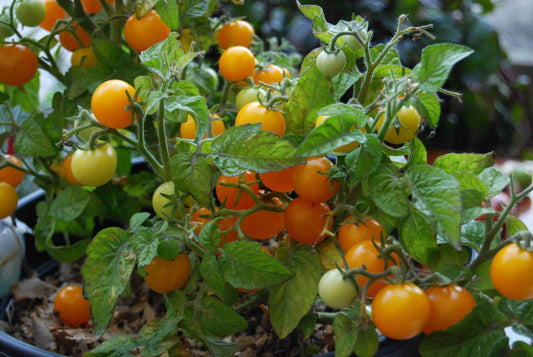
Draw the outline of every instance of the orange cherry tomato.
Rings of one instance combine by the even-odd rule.
[[[259,176],[263,182],[264,185],[269,189],[276,192],[286,193],[291,192],[295,189],[292,183],[292,174],[293,166],[284,169],[279,171],[272,171],[261,174]]]
[[[186,253],[177,254],[177,257],[172,260],[163,259],[157,256],[152,261],[152,262],[144,267],[148,274],[144,278],[145,281],[151,289],[161,294],[165,294],[173,290],[177,290],[183,288],[188,281],[191,274],[191,263],[189,258]]]
[[[192,140],[196,138],[196,123],[193,117],[189,114],[187,117],[187,120],[180,125],[180,134],[181,138]],[[213,120],[211,121],[213,138],[223,133],[225,129],[224,123],[217,114],[213,114]],[[207,136],[207,132],[203,138],[205,139]]]
[[[82,294],[82,287],[75,285],[67,285],[59,290],[54,301],[54,311],[59,312],[59,318],[64,322],[72,326],[78,326],[86,323],[91,319],[89,301],[85,300]]]
[[[124,34],[126,41],[130,47],[138,52],[142,52],[157,43],[166,39],[172,30],[167,26],[156,12],[155,10],[151,10],[144,15],[140,20],[135,13],[128,18],[124,26]]]
[[[44,19],[39,26],[47,31],[51,31],[58,20],[65,19],[66,15],[65,11],[62,7],[57,4],[56,0],[43,0],[46,10],[46,14]]]
[[[103,7],[100,2],[99,0],[81,0],[82,5],[84,9],[87,14],[95,14],[99,13],[102,9]],[[106,2],[110,4],[110,6],[114,6],[114,0],[106,0]]]
[[[280,136],[283,136],[285,132],[285,119],[283,113],[275,110],[268,109],[263,105],[256,101],[253,101],[243,106],[238,112],[235,121],[235,125],[238,126],[253,123],[261,123],[261,130],[274,132]]]
[[[233,46],[224,51],[220,57],[219,62],[219,69],[222,76],[228,80],[236,82],[241,81],[252,75],[255,67],[256,61],[255,57],[251,51],[247,48],[242,46]]]
[[[218,45],[221,49],[225,50],[232,46],[240,46],[249,47],[253,40],[253,36],[255,33],[253,26],[248,22],[244,20],[236,20],[228,23],[222,26],[218,31],[216,36]]]
[[[222,234],[220,242],[219,247],[222,248],[224,244],[238,239],[237,232],[234,230],[228,230],[232,228],[237,220],[236,217],[225,217],[217,221],[220,232],[221,231],[229,231],[226,233]],[[208,208],[202,207],[195,211],[191,216],[191,222],[196,225],[195,232],[199,235],[201,231],[205,224],[212,220],[212,213]]]
[[[64,159],[62,163],[62,167],[63,171],[62,170],[63,177],[68,183],[73,184],[77,184],[82,185],[82,183],[78,181],[72,172],[71,164],[72,160],[72,158],[74,153],[71,153]]]
[[[424,291],[429,300],[431,308],[430,317],[423,331],[428,334],[436,330],[444,330],[460,321],[472,310],[476,303],[469,291],[457,285],[451,285],[447,286],[433,286]]]
[[[300,198],[296,198],[288,204],[285,210],[284,217],[284,225],[287,232],[295,241],[306,244],[315,244],[323,240],[327,236],[321,232],[325,229],[328,221],[328,215],[331,211],[329,207],[326,203],[317,203],[309,202]],[[327,229],[330,230],[333,222],[330,219]]]
[[[76,22],[72,22],[72,26],[76,35],[75,37],[70,31],[63,30],[59,35],[59,41],[63,47],[67,50],[72,52],[81,47],[90,47],[91,43],[91,38],[89,34],[80,26]]]
[[[91,100],[91,108],[96,119],[103,125],[107,127],[117,129],[126,128],[136,121],[136,114],[126,107],[130,105],[130,101],[126,92],[133,98],[136,90],[129,84],[121,80],[114,79],[103,82],[99,85],[93,93]]]
[[[1,200],[0,209],[0,219],[3,219],[12,215],[15,211],[17,207],[18,201],[18,195],[14,187],[4,182],[0,182],[0,196]]]
[[[341,249],[346,253],[353,245],[359,242],[372,239],[376,242],[380,242],[381,236],[384,232],[382,226],[373,218],[369,218],[367,217],[358,225],[353,222],[353,217],[348,217],[340,227],[338,233],[338,238]],[[352,221],[352,223],[347,223],[346,222]]]
[[[34,52],[29,48],[23,45],[17,44],[8,44],[0,47],[0,81],[8,85],[19,86],[28,82],[33,78],[37,71],[38,65],[38,59]]]
[[[295,191],[299,197],[311,202],[324,202],[333,197],[338,189],[338,182],[329,179],[327,173],[333,165],[326,157],[312,157],[307,159],[307,163],[294,166],[292,173],[292,181]]]
[[[515,300],[522,301],[533,299],[533,252],[521,248],[515,243],[511,243],[500,249],[491,262],[490,271],[491,279],[497,291],[505,297]]]
[[[284,226],[283,220],[284,216],[283,212],[279,212],[264,210],[259,210],[245,217],[240,226],[243,232],[248,236],[255,239],[262,240],[270,239],[280,233]],[[284,206],[278,198],[273,198],[270,202],[266,202],[270,205],[274,205],[280,207]]]
[[[270,84],[274,83],[278,83],[282,81],[284,77],[284,72],[282,68],[274,64],[268,64],[266,67],[255,72],[252,78],[255,84],[259,84],[259,82],[269,83]]]
[[[4,182],[9,184],[15,188],[18,187],[23,180],[24,176],[24,172],[10,166],[6,166],[0,170],[0,182]],[[15,156],[7,155],[7,160],[13,164],[22,168],[22,164],[20,160]],[[0,160],[0,164],[2,163]]]
[[[215,189],[216,196],[221,203],[225,202],[226,207],[239,210],[251,207],[254,203],[253,198],[245,191],[237,187],[226,186],[225,184],[238,184],[241,176],[244,184],[256,181],[255,174],[250,171],[246,171],[243,175],[230,177],[228,176],[222,175],[218,178]],[[257,182],[252,184],[248,184],[252,191],[257,195],[259,191],[259,186]]]

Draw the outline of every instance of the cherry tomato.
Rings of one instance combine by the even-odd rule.
[[[219,62],[219,69],[222,76],[230,81],[241,81],[252,75],[255,67],[256,61],[255,57],[251,51],[247,48],[242,46],[233,46],[224,51],[220,57]]]
[[[339,73],[343,70],[346,64],[346,57],[344,53],[340,50],[336,53],[329,53],[323,50],[316,58],[316,63],[317,67],[322,74],[329,77],[333,77]]]
[[[15,8],[15,15],[18,20],[22,25],[30,27],[35,27],[39,26],[41,22],[45,19],[46,15],[46,8],[42,0],[19,0]]]
[[[88,47],[83,47],[85,48],[80,48],[73,51],[71,58],[71,66],[81,66],[87,68],[93,68],[97,64],[97,60],[93,50]]]
[[[357,296],[358,292],[355,284],[348,279],[344,279],[344,277],[340,270],[336,269],[333,269],[326,272],[320,279],[318,287],[318,293],[322,301],[328,306],[334,309],[342,309],[353,304]]]
[[[284,215],[283,212],[279,212],[264,210],[260,210],[245,217],[241,223],[240,226],[243,232],[248,236],[255,239],[264,240],[272,238],[282,231],[284,226],[283,219]],[[264,202],[279,207],[283,206],[280,200],[274,197],[270,202]]]
[[[268,83],[270,84],[274,83],[278,83],[282,81],[284,77],[284,73],[281,67],[274,64],[268,64],[265,68],[258,70],[253,74],[252,78],[256,86],[260,82]]]
[[[0,206],[0,219],[3,219],[12,215],[15,211],[17,207],[18,201],[18,195],[14,187],[9,184],[4,182],[0,182],[0,198],[2,203]]]
[[[333,165],[326,157],[312,157],[307,159],[307,163],[294,166],[292,172],[292,181],[295,191],[299,197],[311,202],[325,202],[334,196],[338,188],[338,183],[334,180],[330,181],[327,173]]]
[[[59,317],[63,322],[73,326],[78,326],[86,323],[91,319],[89,301],[85,300],[82,294],[82,287],[75,285],[67,285],[60,289],[56,295],[54,302],[54,311],[59,312]]]
[[[372,316],[375,327],[386,336],[393,339],[402,340],[412,338],[416,336],[422,332],[429,318],[431,309],[429,301],[423,290],[417,286],[411,283],[387,285],[377,294],[372,303]]]
[[[356,224],[353,217],[348,217],[340,227],[338,233],[338,238],[340,246],[344,253],[345,253],[356,243],[366,240],[373,240],[378,243],[380,242],[381,236],[384,232],[382,225],[373,218],[366,217],[359,225]]]
[[[15,188],[18,187],[23,180],[24,176],[24,172],[10,166],[6,166],[0,170],[0,182],[4,182],[9,184]],[[7,160],[11,163],[22,168],[22,164],[20,160],[15,156],[8,155]],[[0,164],[4,163],[0,161]]]
[[[510,243],[498,251],[492,261],[490,268],[490,273],[491,279],[496,289],[500,294],[509,299],[521,301],[533,299],[533,267],[533,252],[522,249],[515,243]]]
[[[256,181],[255,175],[252,171],[248,171],[239,176],[235,176],[231,177],[222,175],[218,178],[215,189],[216,196],[221,203],[226,202],[226,207],[233,209],[245,209],[251,207],[254,203],[253,198],[240,188],[227,186],[224,184],[238,184],[242,179],[242,183],[247,183],[254,193],[257,195],[259,191],[259,187],[258,183],[248,184],[252,182]]]
[[[470,312],[476,304],[472,295],[464,288],[457,285],[450,285],[448,286],[434,286],[427,289],[425,293],[429,300],[431,309],[430,316],[428,321],[423,331],[428,334],[436,330],[445,330],[450,326],[455,324],[462,320],[466,314]]]
[[[191,115],[187,115],[187,120],[180,125],[180,134],[181,138],[192,140],[196,138],[196,123],[194,119]],[[213,138],[223,133],[225,129],[224,123],[217,114],[214,114],[211,121]],[[207,136],[207,132],[203,138],[205,139]]]
[[[43,0],[46,10],[46,15],[44,19],[40,24],[40,27],[48,31],[51,31],[55,25],[57,21],[61,19],[65,19],[66,13],[64,9],[59,6],[55,0]]]
[[[182,217],[179,210],[173,203],[173,199],[170,199],[164,196],[174,196],[176,193],[175,189],[175,185],[173,181],[168,181],[159,185],[154,192],[152,198],[152,205],[155,212],[158,216],[164,219],[168,219],[170,217],[178,219]]]
[[[263,99],[266,94],[263,89],[255,87],[248,87],[250,88],[245,88],[239,91],[235,99],[235,103],[238,111],[247,104],[251,102],[256,102]]]
[[[112,146],[107,143],[92,150],[83,150],[79,149],[75,151],[72,157],[71,166],[72,172],[75,178],[84,185],[89,186],[101,186],[111,180],[115,173],[117,164],[117,157],[115,151]]]
[[[128,18],[124,26],[124,34],[126,41],[130,47],[138,52],[142,52],[157,43],[166,39],[172,30],[167,26],[156,12],[155,10],[151,10],[144,15],[140,20],[135,13]]]
[[[71,165],[72,161],[73,153],[71,153],[63,160],[62,165],[62,176],[68,183],[73,184],[81,184],[76,178],[73,174],[72,171]]]
[[[93,93],[91,100],[91,108],[96,119],[103,125],[110,128],[119,129],[128,127],[137,119],[136,115],[131,108],[126,108],[131,105],[127,93],[133,98],[136,90],[128,83],[118,79],[114,79],[103,82],[99,85]]]
[[[171,291],[183,288],[188,281],[191,274],[191,263],[187,254],[182,253],[177,255],[177,257],[172,260],[168,260],[155,256],[152,262],[144,267],[148,274],[144,278],[145,281],[151,289],[161,294],[165,294]]]
[[[421,117],[414,106],[410,105],[409,107],[403,107],[398,111],[397,116],[398,121],[393,123],[386,133],[384,139],[391,144],[402,144],[413,139],[416,135],[421,122]],[[383,124],[385,119],[384,115],[381,115],[376,124],[377,129],[380,130]]]
[[[232,46],[238,46],[249,47],[253,40],[253,36],[255,33],[253,26],[248,22],[244,20],[234,20],[222,26],[218,31],[216,35],[218,45],[221,49],[225,50]]]
[[[227,233],[222,234],[220,242],[219,247],[222,248],[224,244],[239,239],[235,230],[229,231],[228,230],[232,228],[237,220],[236,217],[225,217],[217,221],[218,225],[220,231],[227,231]],[[196,234],[200,234],[201,230],[205,225],[207,223],[212,220],[212,213],[208,208],[202,207],[197,210],[192,214],[190,219],[192,223],[196,226],[195,229]]]
[[[285,169],[277,171],[272,171],[264,173],[259,175],[265,186],[272,191],[284,193],[293,192],[294,188],[292,181],[292,176],[293,166],[292,166]]]
[[[29,48],[23,45],[16,44],[0,46],[0,81],[8,85],[19,86],[28,82],[33,78],[37,71],[38,65],[38,59],[34,52]]]
[[[383,259],[371,240],[365,240],[353,245],[345,254],[345,259],[350,269],[361,268],[364,266],[368,272],[376,274],[377,273],[382,273],[387,268],[394,264],[393,260],[387,259],[387,261]],[[369,285],[366,295],[368,297],[374,297],[382,288],[386,286],[386,283],[381,280],[376,280]],[[358,275],[356,279],[360,287],[363,287],[370,279],[362,275]],[[398,256],[391,256],[397,260]]]
[[[317,203],[309,202],[300,198],[296,198],[288,204],[285,210],[284,217],[284,223],[287,233],[297,242],[308,244],[315,244],[323,240],[327,235],[322,233],[326,227],[329,231],[332,226],[333,220],[329,220],[327,228],[328,215],[331,211],[329,207],[326,203]]]
[[[99,13],[102,9],[103,7],[101,4],[99,0],[81,0],[81,2],[85,12],[88,14],[95,14]],[[114,6],[114,0],[106,0],[106,2],[110,4],[110,6]]]
[[[274,132],[280,136],[283,136],[285,132],[285,119],[282,112],[274,110],[268,109],[257,101],[253,101],[243,106],[237,114],[235,121],[236,126],[252,123],[261,123],[261,130]]]
[[[89,34],[80,26],[76,22],[72,21],[72,27],[76,36],[74,36],[71,32],[66,30],[62,31],[59,35],[59,41],[63,47],[67,50],[72,52],[77,49],[81,47],[90,47],[91,43],[91,38]]]

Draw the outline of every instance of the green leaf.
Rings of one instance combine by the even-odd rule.
[[[483,196],[481,197],[486,197],[488,193],[488,190],[486,185],[479,177],[474,174],[465,171],[461,171],[453,174],[454,178],[458,182],[460,190],[472,189],[477,191]]]
[[[136,8],[135,7],[136,12],[136,16],[140,19],[149,11],[154,8],[154,7],[158,1],[159,0],[143,0],[141,1],[137,1],[135,2]]]
[[[216,299],[209,297],[205,297],[202,301],[199,309],[198,318],[199,325],[201,329],[205,334],[218,337],[222,337],[238,333],[244,331],[248,325],[245,319],[235,312],[233,308],[223,303]]]
[[[532,357],[533,355],[533,346],[532,346],[527,343],[523,341],[517,341],[513,343],[512,350],[509,356],[512,357]]]
[[[494,164],[495,154],[493,153],[484,154],[454,153],[439,156],[435,161],[433,167],[441,169],[448,173],[452,174],[457,172],[464,171],[477,175],[487,168]]]
[[[134,252],[137,257],[139,266],[144,266],[149,264],[157,254],[159,244],[159,240],[152,231],[144,229],[146,230],[140,230],[134,233],[128,243],[131,248]]]
[[[214,338],[209,336],[205,336],[204,340],[206,345],[213,355],[215,357],[230,357],[234,356],[236,352],[240,349],[241,343],[236,343],[226,342],[222,340],[218,340]]]
[[[179,26],[179,17],[180,13],[179,8],[177,2],[171,1],[158,1],[156,7],[156,11],[166,25],[172,29],[170,30],[177,30]]]
[[[223,252],[219,258],[218,263],[225,280],[235,287],[239,287],[247,289],[265,288],[280,284],[288,279],[293,275],[289,269],[261,249],[261,245],[255,242],[241,241],[234,241],[224,245]]]
[[[225,303],[230,304],[235,303],[238,295],[235,289],[230,286],[226,283],[217,263],[215,255],[211,254],[204,254],[203,258],[200,265],[200,270],[202,277],[207,285],[212,289],[222,298]]]
[[[365,138],[359,146],[359,147],[354,150],[347,155],[345,161],[348,169],[353,175],[357,179],[365,178],[371,175],[379,167],[382,154],[381,147],[382,147],[380,142],[375,134],[366,134]]]
[[[442,331],[436,331],[427,336],[422,343],[419,350],[422,356],[427,357],[463,356],[476,357],[495,357],[504,356],[505,352],[508,348],[508,340],[501,325],[505,321],[505,317],[497,310],[495,306],[487,302],[481,302],[476,305],[468,315],[460,322],[452,326],[448,330]]]
[[[216,220],[212,220],[205,224],[202,228],[199,235],[199,242],[201,246],[205,249],[209,251],[213,251],[217,249],[221,241],[221,234],[218,226],[218,222]]]
[[[175,183],[178,190],[182,192],[191,194],[201,206],[210,207],[212,203],[212,187],[214,186],[211,174],[211,169],[207,159],[206,158],[194,156],[190,153],[184,152],[172,156],[170,161],[172,178]]]
[[[327,22],[323,11],[321,7],[317,5],[304,5],[297,1],[297,4],[299,9],[303,15],[312,21],[313,29],[313,34],[318,38],[322,40],[323,36],[320,35],[328,32],[329,27]]]
[[[312,312],[308,312],[301,320],[299,324],[299,328],[303,331],[302,332],[304,339],[308,339],[314,331],[316,327],[318,320],[316,313]]]
[[[214,140],[211,146],[212,153],[211,158],[224,175],[229,176],[234,176],[245,172],[251,170],[257,173],[279,170],[292,166],[303,161],[303,159],[295,158],[294,154],[296,150],[294,146],[289,142],[280,138],[277,134],[269,131],[259,131],[260,124],[246,124],[248,125],[236,126],[228,129]]]
[[[483,170],[478,176],[486,185],[488,190],[488,197],[493,197],[502,191],[506,187],[510,184],[510,178],[499,171],[493,167],[490,167]]]
[[[78,185],[69,185],[66,189],[59,194],[50,205],[49,214],[58,220],[63,221],[69,221],[79,216],[86,208],[90,200],[90,196],[88,192],[84,190]]]
[[[370,357],[374,356],[378,351],[379,345],[379,341],[377,332],[374,326],[370,324],[359,326],[356,330],[357,333],[355,342],[354,351],[355,354],[360,357]]]
[[[196,52],[185,52],[181,47],[181,45],[178,39],[179,34],[171,32],[166,39],[153,45],[139,55],[142,64],[149,68],[158,76],[166,80],[171,75],[180,75],[188,63],[192,61],[200,53]]]
[[[436,127],[439,121],[440,116],[441,112],[441,107],[439,99],[437,98],[435,94],[424,92],[417,94],[417,100],[415,104],[417,110],[431,128]]]
[[[375,204],[383,211],[389,215],[395,217],[399,217],[406,216],[409,212],[410,203],[409,198],[409,192],[406,186],[406,182],[403,175],[400,174],[398,169],[394,164],[389,163],[385,164],[381,164],[369,178],[369,182],[368,183],[370,195]]]
[[[86,249],[91,241],[90,239],[83,239],[71,244],[65,245],[56,245],[53,240],[51,236],[46,239],[44,243],[44,248],[49,255],[55,260],[62,262],[73,262],[81,258],[85,255]]]
[[[437,261],[439,257],[439,252],[436,240],[436,234],[431,222],[427,217],[416,210],[414,210],[411,215],[407,216],[399,228],[399,238],[402,246],[413,259],[422,264],[427,265],[433,261]]]
[[[84,280],[84,293],[90,302],[91,314],[96,336],[101,336],[105,331],[113,316],[113,311],[118,298],[127,287],[133,270],[135,265],[136,257],[134,253],[128,245],[128,235],[124,230],[114,227],[110,227],[102,230],[96,235],[87,249],[87,258],[82,269],[82,273]]]
[[[45,133],[42,128],[43,124],[38,122],[35,118],[27,118],[22,124],[16,136],[15,144],[14,148],[18,155],[25,156],[43,157],[56,155],[57,150]]]
[[[125,335],[120,335],[104,341],[96,347],[90,351],[84,353],[84,357],[134,357],[135,355],[129,352],[137,348],[137,344],[133,336]]]
[[[429,218],[434,226],[436,232],[452,245],[457,245],[460,239],[461,207],[461,199],[457,183],[452,176],[439,169],[436,169],[429,166],[414,166],[407,169],[407,176],[411,184],[413,205]]]
[[[333,324],[335,335],[335,356],[340,357],[347,357],[352,355],[354,350],[357,339],[357,329],[361,312],[359,308],[349,308],[340,312],[335,316]]]
[[[306,72],[302,74],[287,103],[284,108],[286,124],[286,134],[293,134],[306,135],[314,126],[318,111],[325,106],[335,102],[334,91],[331,80],[327,79],[320,72],[316,66],[309,68]]]
[[[166,237],[159,240],[157,247],[157,255],[163,259],[170,260],[174,260],[182,250],[183,246],[182,242],[174,237]]]
[[[144,357],[155,357],[160,356],[173,346],[179,343],[180,339],[178,333],[179,325],[178,327],[179,318],[166,317],[162,318],[155,318],[145,323],[137,335],[137,343]]]
[[[503,298],[498,302],[498,309],[503,313],[511,320],[517,323],[529,326],[533,326],[533,300],[519,301]]]
[[[429,266],[433,272],[437,272],[452,280],[458,277],[464,270],[465,263],[469,260],[470,256],[468,251],[465,249],[457,250],[448,245],[438,245],[440,259],[435,265],[435,262],[429,262]]]
[[[278,247],[276,254],[276,258],[288,267],[295,275],[289,280],[279,285],[272,288],[270,292],[269,302],[271,319],[272,324],[277,334],[280,338],[284,338],[297,327],[300,321],[309,311],[316,298],[318,289],[318,285],[321,275],[321,259],[318,253],[311,254],[311,245],[295,244],[291,244],[290,249],[284,244]]]
[[[350,90],[355,83],[360,79],[362,75],[358,70],[353,73],[345,73],[343,72],[335,76],[331,79],[334,89],[335,99],[340,102],[341,97],[349,90]]]
[[[455,64],[473,53],[473,50],[464,46],[453,44],[443,44],[428,45],[423,49],[420,63],[416,65],[413,71],[415,74],[413,80],[419,83],[419,87],[424,91],[431,93],[437,92],[445,83],[452,68]]]
[[[529,230],[527,226],[523,221],[516,217],[512,216],[508,216],[505,223],[508,235],[512,236],[522,231],[527,231]]]
[[[466,246],[478,251],[485,239],[485,222],[479,221],[471,221],[461,226],[461,243]]]

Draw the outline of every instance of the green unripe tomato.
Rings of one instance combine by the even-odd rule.
[[[44,4],[42,0],[21,0],[17,5],[15,9],[15,13],[16,17],[22,25],[30,27],[35,27],[39,26],[46,16],[46,9]]]
[[[361,43],[357,40],[355,36],[349,35],[345,35],[341,36],[342,41],[348,48],[354,52],[355,52],[362,48],[363,47]],[[363,29],[356,30],[363,41],[366,41],[368,36],[367,31]]]
[[[236,106],[239,111],[242,107],[251,102],[258,101],[258,98],[262,100],[266,94],[264,90],[259,88],[253,87],[249,87],[251,88],[246,88],[239,91],[235,99]]]
[[[337,269],[332,269],[325,273],[321,278],[319,282],[318,291],[321,300],[328,306],[335,309],[342,309],[352,304],[355,300],[357,296],[357,290],[353,282],[344,279],[342,273]]]
[[[330,53],[323,51],[318,55],[316,59],[316,63],[317,67],[322,74],[329,77],[333,77],[339,73],[343,70],[346,64],[346,58],[345,53],[339,50],[337,53]]]
[[[177,204],[176,195],[180,194],[175,189],[175,184],[171,181],[167,181],[158,186],[154,192],[152,198],[152,202],[153,208],[156,214],[160,217],[164,219],[172,218],[181,219],[181,210],[177,207],[176,202]]]

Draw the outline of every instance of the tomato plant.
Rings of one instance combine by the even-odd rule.
[[[241,108],[238,112],[235,121],[236,126],[254,123],[261,123],[261,130],[271,131],[281,136],[283,136],[285,132],[285,121],[283,113],[268,108],[256,101],[252,101]]]
[[[372,318],[375,325],[385,336],[399,340],[408,339],[416,336],[422,332],[430,316],[431,309],[429,301],[423,290],[417,286],[411,283],[405,283],[403,284],[387,285],[380,290],[372,302]]]
[[[127,20],[124,26],[124,34],[126,41],[130,47],[139,52],[141,52],[153,45],[165,39],[170,34],[171,30],[162,20],[155,10],[151,10],[139,19],[136,13],[132,14]]]
[[[468,290],[458,285],[451,285],[447,286],[434,286],[424,290],[430,302],[431,310],[429,319],[424,329],[424,333],[428,334],[436,330],[444,330],[462,320],[466,314],[468,314],[476,304],[475,300]]]
[[[334,196],[338,188],[338,182],[329,179],[328,172],[333,165],[326,157],[312,157],[307,159],[307,163],[294,166],[292,173],[292,183],[295,191],[299,197],[311,202],[325,202]]]
[[[256,64],[256,60],[254,55],[248,48],[241,46],[233,46],[224,51],[220,57],[218,65],[221,75],[226,79],[230,81],[241,81],[252,75]]]
[[[284,222],[285,228],[290,237],[299,243],[310,244],[315,244],[323,240],[326,236],[325,230],[331,229],[333,221],[327,217],[331,210],[327,204],[323,202],[309,202],[301,198],[296,198],[289,203],[286,208],[284,214]]]
[[[234,20],[223,25],[217,32],[216,37],[218,46],[222,49],[225,50],[232,46],[240,46],[249,47],[253,41],[253,37],[255,33],[253,26],[248,22],[244,20]]]
[[[335,309],[342,309],[353,304],[358,294],[358,291],[354,283],[350,281],[350,278],[345,278],[341,271],[338,269],[333,269],[326,272],[320,279],[318,287],[318,293],[321,300],[328,306]]]
[[[89,301],[84,298],[82,288],[77,285],[66,285],[59,290],[56,295],[54,301],[54,309],[59,315],[59,317],[63,322],[72,326],[78,326],[87,323],[91,318]]]
[[[166,294],[171,291],[180,289],[184,287],[189,279],[191,272],[191,263],[187,254],[181,253],[171,260],[164,259],[157,256],[147,265],[143,267],[146,270],[147,274],[144,278],[145,281],[152,290],[162,294]]]
[[[91,108],[96,119],[105,126],[116,129],[125,128],[131,125],[135,122],[137,117],[131,106],[130,98],[133,98],[135,94],[135,89],[125,81],[113,79],[101,83],[94,91],[91,98]]]
[[[44,4],[42,0],[22,0],[17,2],[15,9],[15,14],[18,20],[22,25],[30,27],[35,27],[39,26],[41,22],[45,19],[46,15],[46,9]]]
[[[110,181],[115,174],[117,163],[117,158],[115,150],[110,144],[107,143],[93,149],[87,150],[78,149],[73,154],[71,161],[71,167],[72,173],[77,180],[84,185],[89,186],[100,186]]]
[[[490,269],[490,276],[495,288],[504,296],[510,299],[517,300],[528,300],[533,298],[533,278],[530,273],[533,266],[533,253],[527,250],[521,248],[515,243],[510,243],[498,251],[491,262]]]
[[[9,184],[4,182],[0,182],[0,197],[2,197],[2,204],[0,207],[0,219],[3,219],[12,215],[15,211],[17,207],[18,199],[18,195],[14,187]]]
[[[20,86],[30,81],[36,74],[38,66],[38,59],[34,52],[29,48],[23,45],[17,44],[8,44],[0,47],[0,81],[6,84],[14,86]]]

